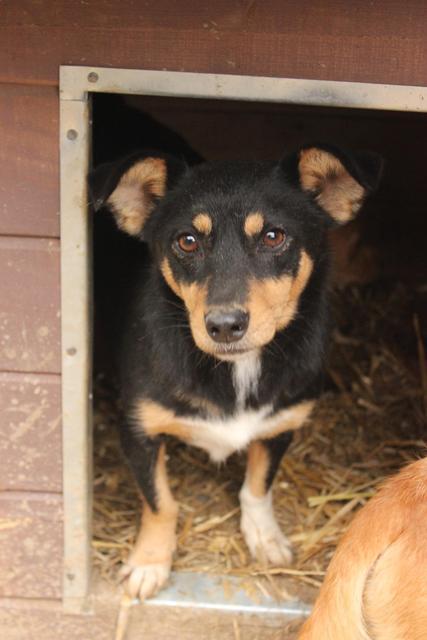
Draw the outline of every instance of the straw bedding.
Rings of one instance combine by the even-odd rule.
[[[336,325],[333,335],[326,388],[309,423],[298,433],[282,464],[275,483],[274,498],[278,520],[294,545],[295,557],[291,568],[266,568],[252,562],[239,530],[238,492],[244,473],[244,455],[233,456],[224,466],[216,467],[202,452],[171,440],[169,467],[171,487],[180,505],[178,545],[174,569],[180,571],[198,571],[244,576],[249,591],[265,592],[282,599],[301,597],[308,601],[315,596],[336,545],[355,513],[369,498],[383,479],[396,471],[406,462],[425,455],[427,404],[427,371],[420,327],[426,326],[427,286],[409,288],[405,284],[381,284],[365,287],[351,287],[332,295]],[[103,578],[114,582],[120,565],[132,547],[139,521],[139,502],[135,485],[122,459],[117,443],[115,398],[101,378],[96,385],[95,418],[95,477],[93,553],[95,566]]]

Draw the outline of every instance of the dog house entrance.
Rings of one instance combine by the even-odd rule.
[[[421,146],[420,135],[427,147],[423,112],[427,110],[426,88],[265,78],[72,67],[61,67],[61,206],[64,482],[64,600],[78,604],[89,594],[92,565],[93,478],[92,453],[93,416],[92,407],[92,291],[91,228],[88,215],[86,177],[90,166],[92,105],[93,100],[95,161],[99,161],[100,140],[105,139],[104,160],[114,160],[114,153],[125,153],[131,149],[108,150],[109,141],[117,140],[117,132],[96,124],[108,116],[112,94],[124,95],[126,108],[146,114],[179,133],[206,159],[243,158],[276,159],[284,148],[315,140],[340,141],[355,148],[370,148],[395,159],[397,143],[408,156]],[[178,489],[184,512],[179,535],[182,542],[196,535],[195,551],[202,542],[210,548],[210,557],[191,562],[190,551],[181,553],[176,565],[184,570],[156,602],[207,606],[294,615],[307,611],[300,599],[284,601],[285,591],[250,594],[252,586],[240,589],[248,575],[243,570],[246,552],[239,539],[229,535],[227,521],[239,528],[233,502],[208,518],[204,506],[213,487],[195,493],[206,474],[204,458],[177,445],[176,455],[182,466],[197,467],[201,473],[189,484]],[[301,484],[296,466],[313,454],[299,439],[290,455],[295,461],[279,479],[279,491],[289,491],[289,482],[295,487],[290,509],[298,512],[298,504],[305,504],[304,517],[311,521],[312,541],[308,540],[300,566],[287,572],[301,577],[307,586],[320,580],[323,570],[309,561],[316,548],[316,537],[326,533],[314,524],[326,514],[332,523],[328,538],[331,542],[337,534],[332,525],[370,494],[373,482],[362,483],[362,475],[353,474],[353,495],[331,465],[326,495],[316,495],[316,469],[311,470],[311,480]],[[395,353],[388,358],[385,345],[369,363],[356,361],[353,383],[360,391],[355,391],[341,375],[342,368],[332,366],[330,384],[340,390],[341,419],[330,415],[327,402],[320,410],[319,422],[344,424],[359,418],[346,404],[360,400],[365,422],[381,413],[381,398],[375,398],[376,371],[392,376]],[[397,303],[408,291],[371,292],[362,301],[356,288],[346,295],[347,312],[338,300],[339,330],[335,335],[343,361],[360,350],[357,340],[363,331],[373,345],[378,336],[370,331],[368,319],[360,305],[369,301],[368,312],[385,321],[379,308],[393,299],[403,316],[408,310]],[[408,203],[408,191],[415,192],[423,181],[415,171],[405,192],[398,187],[393,161],[386,182],[392,193],[384,189],[365,216],[378,217],[391,206],[393,220],[397,197],[416,209],[416,199]],[[113,445],[102,432],[111,415],[102,383],[97,383],[95,430],[103,446],[97,448],[97,464],[111,465]],[[398,241],[404,260],[411,254],[413,270],[423,269],[422,259],[417,263],[420,231]],[[360,261],[361,279],[377,269],[386,277],[392,266],[368,251]],[[217,475],[218,496],[238,493],[233,464],[230,471]],[[116,549],[122,543],[107,538],[96,522],[95,550],[101,557],[107,548]],[[220,558],[216,568],[222,574],[244,575],[243,580],[230,577],[228,599],[224,597],[224,581],[202,573],[215,567],[214,557]],[[309,441],[320,457],[326,452],[328,435],[322,430]],[[356,314],[361,325],[358,336],[341,331]],[[396,378],[409,387],[417,374],[407,369],[396,372]],[[287,515],[295,520],[294,541],[303,540],[297,512]],[[113,479],[107,489],[112,499],[117,498],[121,480]],[[348,450],[342,440],[332,455],[344,460]],[[385,244],[391,248],[395,239],[389,226],[384,231]],[[255,581],[270,580],[275,571],[263,575],[254,567]],[[338,238],[337,248],[355,244],[351,237]],[[366,224],[374,246],[379,226]],[[414,430],[408,432],[413,447],[422,436]],[[407,411],[421,399],[401,399]],[[418,315],[411,326],[416,339],[420,334]],[[408,132],[404,148],[396,123]],[[96,494],[98,513],[109,510]],[[341,505],[333,512],[329,506],[335,500]],[[274,595],[283,600],[277,606]],[[385,463],[379,452],[378,464]],[[211,466],[206,473],[216,473]],[[216,529],[219,535],[208,535]]]

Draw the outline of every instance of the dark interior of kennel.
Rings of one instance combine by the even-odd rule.
[[[337,322],[332,342],[327,389],[311,425],[303,430],[286,458],[278,479],[275,497],[281,508],[289,495],[293,496],[292,515],[285,504],[282,516],[284,529],[291,518],[296,547],[301,543],[294,568],[298,575],[295,588],[317,587],[338,538],[354,512],[369,496],[379,480],[401,466],[404,461],[421,455],[427,416],[427,383],[424,346],[427,315],[426,199],[427,134],[426,115],[391,112],[208,100],[196,100],[98,94],[93,95],[93,165],[114,160],[142,147],[180,153],[189,161],[228,159],[276,159],[285,151],[313,141],[324,141],[353,149],[369,149],[381,154],[385,162],[382,184],[363,209],[356,222],[332,233],[334,293],[331,298]],[[114,434],[116,415],[113,389],[110,385],[104,334],[106,320],[102,313],[102,297],[111,295],[109,280],[115,273],[114,257],[104,262],[106,248],[102,211],[95,223],[95,460],[95,562],[100,573],[112,580],[120,560],[126,556],[136,525],[137,495],[121,459]],[[182,550],[177,556],[176,569],[228,572],[246,576],[245,569],[264,578],[271,589],[270,574],[250,563],[238,534],[237,493],[243,471],[241,455],[219,472],[200,454],[176,443],[171,460],[172,485],[184,507],[179,534]],[[313,542],[304,548],[302,533],[308,526]],[[215,500],[209,499],[216,484],[220,488]],[[119,231],[113,231],[114,241],[121,242]]]

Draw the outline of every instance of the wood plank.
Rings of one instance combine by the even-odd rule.
[[[217,0],[207,3],[190,0],[183,2],[172,2],[168,0],[145,0],[143,4],[130,0],[94,0],[78,5],[63,0],[53,3],[38,3],[33,0],[2,0],[1,26],[6,27],[10,26],[38,28],[50,27],[61,28],[72,26],[90,29],[97,28],[135,30],[141,28],[157,29],[188,30],[203,28],[207,30],[216,28],[218,38],[223,31],[257,33],[291,33],[302,32],[312,34],[327,33],[344,35],[385,35],[395,33],[396,20],[401,19],[399,34],[403,37],[422,36],[426,28],[422,23],[427,14],[424,0],[408,0],[403,7],[401,0],[378,0],[371,4],[345,3],[340,0],[289,0],[285,3],[281,0],[265,0],[261,3],[238,0]]]
[[[0,318],[0,370],[9,371],[59,373],[61,369],[60,354],[60,291],[59,246],[58,240],[26,238],[0,237]]]
[[[58,121],[58,93],[53,87],[28,87],[9,85],[0,85],[0,200],[1,204],[0,227],[0,234],[59,237]]]
[[[10,82],[58,83],[58,65],[68,64],[228,73],[385,83],[424,85],[427,74],[427,4],[419,0],[411,0],[407,2],[380,0],[374,3],[344,3],[339,0],[294,0],[285,3],[280,0],[270,0],[260,3],[218,0],[214,3],[189,2],[176,4],[165,0],[135,3],[128,0],[119,4],[110,0],[96,0],[83,5],[64,2],[46,3],[41,7],[28,0],[18,3],[8,0],[2,4],[3,17],[0,43],[0,79]]]
[[[61,598],[62,554],[62,499],[60,495],[44,493],[23,493],[5,492],[0,494],[0,597],[53,598]]]
[[[0,490],[61,492],[62,487],[61,432],[61,378],[57,375],[47,375],[0,373],[0,420],[2,427],[2,437],[0,441]]]
[[[164,640],[199,640],[203,628],[203,640],[234,640],[241,637],[247,640],[276,640],[280,638],[294,640],[301,622],[283,615],[273,615],[241,613],[219,610],[212,610],[154,605],[146,605],[132,606],[130,612],[126,640],[156,640],[160,638]],[[77,614],[70,614],[63,611],[60,602],[40,600],[0,600],[0,636],[6,640],[56,640],[60,638],[64,640],[110,640],[115,637],[114,632],[119,604],[119,589],[106,585],[95,585],[90,604],[90,610]]]

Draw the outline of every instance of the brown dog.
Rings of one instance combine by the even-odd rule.
[[[332,560],[313,612],[297,637],[302,640],[427,640],[427,458],[408,465],[397,475],[386,482],[375,497],[358,513],[338,547]]]

